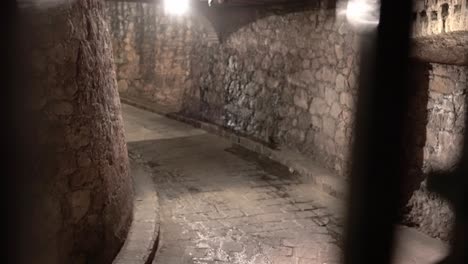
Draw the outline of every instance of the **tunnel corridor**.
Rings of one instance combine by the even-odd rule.
[[[154,263],[292,263],[293,259],[299,263],[338,263],[338,221],[319,202],[318,194],[310,191],[310,185],[304,183],[296,176],[290,173],[286,167],[261,159],[257,155],[235,147],[228,141],[206,132],[124,104],[123,110],[129,150],[134,155],[138,155],[138,160],[145,163],[153,175],[161,206],[161,242]]]
[[[153,179],[160,206],[160,229],[158,247],[153,264],[169,263],[192,264],[212,263],[253,264],[308,263],[341,263],[343,216],[343,202],[325,193],[283,165],[261,156],[223,138],[192,126],[124,103],[122,109],[131,163],[137,164]],[[398,264],[431,263],[445,254],[446,249],[444,245],[417,232],[401,227],[400,238],[401,247],[398,252]]]
[[[459,213],[466,204],[465,176],[468,169],[468,2],[464,0],[415,0],[411,1],[333,0],[18,0],[15,7],[11,55],[14,89],[8,94],[11,135],[6,138],[12,171],[8,193],[15,202],[9,220],[18,232],[9,236],[16,260],[11,263],[66,264],[355,264],[350,259],[382,257],[396,264],[430,264],[442,260],[456,244],[466,246],[464,233],[467,216]],[[381,236],[380,252],[368,251]],[[396,251],[393,261],[386,254],[394,247]],[[395,19],[396,9],[408,12]]]

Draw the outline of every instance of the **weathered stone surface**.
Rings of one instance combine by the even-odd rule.
[[[270,13],[230,34],[222,43],[208,48],[206,44],[200,43],[195,47],[192,67],[200,69],[192,75],[194,79],[190,94],[200,94],[199,103],[186,99],[182,110],[185,114],[217,124],[221,124],[230,129],[265,142],[283,145],[294,148],[324,163],[325,166],[333,170],[340,167],[338,173],[343,174],[346,166],[343,160],[338,158],[337,153],[346,152],[342,139],[338,145],[335,141],[335,127],[340,123],[345,131],[351,124],[349,115],[342,115],[342,109],[354,110],[354,101],[351,95],[356,87],[356,82],[348,83],[347,78],[355,79],[356,72],[349,69],[356,67],[358,51],[352,47],[356,34],[345,25],[334,22],[335,10],[322,9],[281,15]],[[327,138],[329,142],[318,140],[304,144],[308,137]],[[310,17],[314,18],[314,23],[310,23]],[[336,163],[343,163],[337,167]]]
[[[451,235],[451,228],[454,223],[454,216],[453,211],[449,204],[440,197],[428,191],[425,186],[425,183],[422,183],[420,188],[414,192],[409,202],[411,210],[406,217],[406,221],[410,224],[416,224],[417,228],[432,236],[446,240],[450,239]]]
[[[307,110],[309,106],[307,100],[308,100],[307,95],[307,94],[304,90],[300,89],[299,88],[296,92],[296,94],[294,97],[294,104],[299,107],[304,109]]]
[[[337,118],[338,118],[342,111],[342,109],[340,105],[341,104],[339,104],[335,102],[334,102],[331,108],[330,113],[331,116],[336,119]]]
[[[358,80],[360,35],[354,33],[349,25],[332,10],[323,8],[304,12],[284,13],[280,14],[269,11],[261,11],[258,18],[223,37],[222,43],[213,43],[204,39],[213,29],[207,24],[197,22],[201,18],[192,16],[173,21],[163,14],[160,5],[113,4],[110,7],[116,44],[119,50],[117,58],[119,85],[122,94],[131,94],[148,98],[158,103],[182,103],[181,111],[185,115],[219,125],[243,135],[277,146],[287,146],[321,162],[325,166],[342,175],[346,175],[350,160],[348,152],[351,146]],[[445,169],[453,165],[459,156],[460,136],[464,130],[463,119],[464,96],[466,89],[466,67],[432,64],[426,90],[430,91],[426,111],[410,112],[409,118],[419,124],[427,121],[427,130],[415,136],[415,144],[424,149],[421,153],[416,153],[414,159],[422,159],[419,169],[426,172],[433,168]],[[420,2],[415,6],[414,39],[428,38],[435,43],[441,43],[432,53],[442,57],[458,57],[453,49],[444,48],[447,42],[463,51],[466,35],[466,3],[462,1],[443,1]],[[429,234],[446,238],[448,229],[435,227],[438,216],[431,217],[430,223],[419,220],[419,216],[413,221]],[[419,215],[425,191],[415,193],[417,201],[413,201],[413,215]],[[154,25],[143,25],[136,17],[145,17],[146,21],[155,21]],[[434,37],[449,33],[450,37],[442,43]],[[128,22],[122,23],[123,17],[115,19],[124,12],[130,14]],[[57,113],[74,110],[61,105]],[[87,145],[89,140],[85,139],[78,144]],[[425,214],[436,209],[432,206]],[[424,22],[424,11],[428,20]],[[419,53],[426,53],[422,48]],[[52,107],[51,114],[56,113]]]
[[[313,185],[305,182],[287,167],[241,148],[232,146],[230,141],[169,119],[139,110],[125,107],[132,134],[144,127],[151,127],[145,135],[155,139],[170,139],[149,141],[135,139],[129,146],[133,153],[140,155],[149,164],[158,164],[151,168],[159,195],[161,210],[161,223],[162,239],[153,263],[162,264],[214,263],[220,262],[233,264],[254,263],[336,263],[340,258],[341,251],[337,245],[342,231],[342,218],[318,203],[315,198],[318,191],[310,191]]]
[[[334,119],[329,117],[327,117],[323,119],[323,127],[324,133],[328,136],[333,138],[335,134],[336,124]]]
[[[72,212],[73,223],[78,223],[86,214],[90,206],[91,200],[91,194],[89,190],[79,190],[81,191],[76,191],[71,194],[71,199],[70,197]]]
[[[426,36],[459,31],[468,31],[468,10],[467,1],[459,0],[452,1],[448,0],[429,1],[417,0],[413,7],[413,33],[414,37]]]
[[[420,171],[418,177],[424,180],[412,195],[408,203],[408,213],[404,219],[410,224],[415,225],[426,234],[446,240],[450,239],[450,231],[455,217],[448,203],[435,194],[428,191],[426,187],[425,179],[427,175],[434,171],[444,171],[452,169],[457,163],[461,153],[463,134],[465,130],[464,123],[466,113],[465,109],[466,95],[468,91],[467,75],[468,67],[433,64],[429,67],[427,86],[422,88],[427,94],[427,102],[423,106],[427,120],[420,120],[415,122],[423,122],[424,131],[418,131],[425,136],[420,145],[420,154],[416,153],[415,155],[421,155],[421,163],[416,170]],[[415,100],[419,102],[425,97],[418,96]]]
[[[344,91],[346,88],[346,81],[345,77],[341,74],[338,74],[336,78],[335,85],[337,91]],[[350,76],[350,78],[354,78],[352,77]],[[349,83],[353,83],[355,82],[351,82]]]
[[[46,263],[50,264],[69,263],[110,263],[125,240],[132,215],[132,185],[128,170],[127,151],[125,143],[110,40],[105,16],[104,3],[100,0],[65,1],[45,8],[25,5],[20,11],[22,28],[17,30],[22,34],[25,55],[33,60],[24,63],[25,73],[22,77],[29,83],[22,88],[22,113],[16,117],[20,124],[23,120],[25,143],[28,147],[28,160],[23,166],[32,176],[32,182],[24,182],[24,196],[30,199],[24,213],[18,236],[22,239],[22,263]]]
[[[178,108],[181,103],[183,94],[191,84],[189,80],[191,69],[190,61],[194,43],[197,39],[207,37],[196,33],[196,27],[201,23],[192,16],[173,18],[165,14],[162,2],[150,3],[139,3],[108,1],[106,4],[115,59],[119,91],[122,97],[142,98],[163,105]]]
[[[325,90],[325,100],[329,106],[330,106],[338,101],[338,93],[332,88],[334,87],[329,87],[329,88]]]
[[[325,100],[319,97],[315,98],[313,98],[310,108],[310,113],[313,114],[325,115],[328,111],[328,106]]]
[[[431,80],[431,85],[434,91],[437,92],[444,94],[448,94],[454,91],[455,89],[455,82],[451,79],[438,76],[435,77],[435,78]]]
[[[418,0],[413,7],[413,44],[411,56],[427,62],[434,62],[446,64],[467,65],[468,61],[467,53],[468,55],[468,3],[464,0],[451,0],[429,1]]]
[[[431,64],[432,68],[429,74],[429,99],[427,108],[428,112],[427,134],[432,136],[427,137],[426,141],[424,158],[427,170],[434,169],[448,169],[455,165],[460,153],[462,145],[460,143],[463,135],[465,115],[465,97],[468,90],[467,74],[468,68],[466,67]],[[448,84],[444,87],[441,87],[441,83]]]
[[[340,94],[340,103],[350,109],[354,109],[354,101],[353,97],[350,93],[344,92]]]

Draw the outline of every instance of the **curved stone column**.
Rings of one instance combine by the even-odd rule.
[[[132,185],[128,167],[128,159],[114,69],[110,38],[105,20],[103,0],[24,1],[20,9],[21,37],[27,59],[22,63],[26,84],[22,87],[21,124],[27,157],[24,166],[30,176],[21,188],[27,210],[23,212],[20,236],[23,240],[23,263],[110,263],[125,240],[132,215]]]

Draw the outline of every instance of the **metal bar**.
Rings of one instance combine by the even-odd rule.
[[[373,263],[386,264],[392,261],[392,250],[394,238],[394,225],[397,219],[401,196],[403,168],[402,163],[404,124],[405,114],[408,108],[408,74],[411,1],[405,0],[381,0],[380,23],[376,32],[367,34],[362,44],[361,74],[355,129],[355,141],[353,145],[350,192],[350,197],[345,234],[345,243],[344,264],[358,264]]]

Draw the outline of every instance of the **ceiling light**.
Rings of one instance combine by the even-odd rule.
[[[165,12],[168,14],[177,15],[181,15],[187,12],[189,8],[189,0],[164,0],[164,4]]]
[[[379,24],[380,16],[380,1],[376,0],[349,0],[347,5],[346,12],[346,17],[349,23],[356,26],[365,27],[375,27]]]

